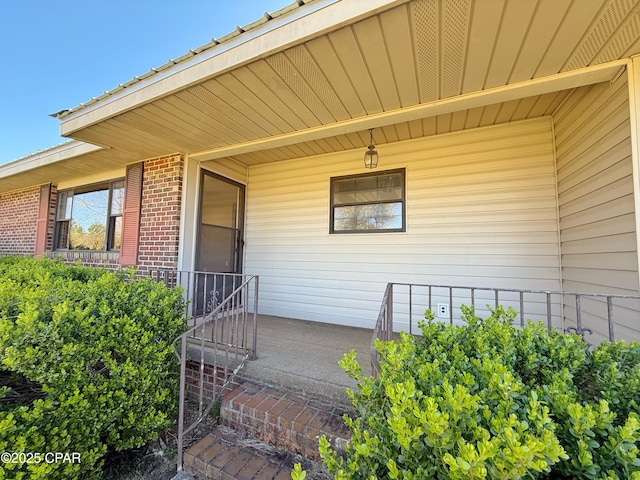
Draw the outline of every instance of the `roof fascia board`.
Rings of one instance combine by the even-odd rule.
[[[290,145],[297,143],[316,140],[323,138],[406,122],[498,103],[609,81],[615,76],[621,67],[629,61],[625,59],[549,76],[436,101],[321,126],[235,145],[190,154],[190,158],[197,161],[205,161]]]
[[[29,171],[44,166],[104,149],[105,147],[99,146],[77,141],[71,141],[28,156],[23,158],[0,166],[0,178],[4,178]]]
[[[67,137],[82,129],[144,104],[178,91],[200,82],[272,54],[380,11],[408,2],[410,0],[316,0],[283,16],[275,18],[260,26],[243,33],[212,48],[155,74],[108,97],[69,114],[60,119],[61,135]]]

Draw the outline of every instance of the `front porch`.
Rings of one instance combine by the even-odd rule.
[[[355,388],[355,382],[349,378],[338,364],[344,353],[354,350],[364,371],[368,371],[371,361],[370,352],[373,330],[361,328],[306,321],[259,314],[258,319],[258,334],[257,359],[246,363],[241,376],[306,394],[336,401],[348,406],[349,401],[344,390],[348,387]]]
[[[308,459],[317,460],[317,442],[319,435],[327,435],[335,449],[343,446],[350,436],[342,421],[342,415],[352,407],[345,390],[357,386],[337,364],[345,353],[354,350],[364,372],[377,373],[378,359],[371,349],[373,337],[388,341],[401,329],[417,335],[419,321],[427,310],[436,311],[439,321],[455,324],[462,322],[465,304],[483,316],[499,305],[512,308],[515,325],[524,325],[527,319],[543,321],[548,328],[581,334],[589,344],[595,344],[605,339],[624,338],[625,329],[634,326],[640,297],[631,295],[559,292],[555,291],[389,283],[384,294],[374,329],[362,328],[258,313],[259,277],[199,272],[176,272],[157,279],[172,285],[192,286],[184,290],[193,315],[189,324],[194,325],[177,340],[182,361],[181,409],[179,423],[178,466],[183,466],[183,445],[185,469],[209,476],[209,471],[220,471],[268,466],[285,475],[292,468],[291,455],[303,455]],[[199,404],[199,418],[204,418],[215,405],[220,406],[219,428],[190,448],[194,438],[183,444],[183,438],[198,425],[199,420],[184,426],[185,394]],[[248,443],[252,445],[253,439],[267,443],[267,449],[282,448],[287,460],[274,462],[273,458],[237,445],[226,438],[225,426],[249,437]],[[247,463],[240,465],[230,459],[241,452]],[[219,303],[217,292],[231,291]],[[211,298],[197,309],[199,294],[202,299]],[[262,478],[257,470],[249,478]]]

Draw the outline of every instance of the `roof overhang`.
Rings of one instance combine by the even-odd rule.
[[[0,176],[5,177],[7,176],[18,175],[43,166],[47,166],[89,153],[101,150],[103,147],[87,144],[83,142],[70,141],[52,148],[24,157],[20,159],[0,166]]]
[[[125,88],[117,89],[94,102],[60,115],[62,133],[81,141],[106,146],[140,160],[179,151],[201,161],[229,157],[247,165],[366,146],[367,129],[375,127],[377,144],[551,114],[569,89],[610,80],[640,48],[639,29],[640,4],[614,0],[574,2],[532,2],[525,4],[463,0],[314,0],[227,39],[213,47],[185,57],[172,66],[143,77]],[[436,119],[435,131],[428,119]]]
[[[404,3],[410,0],[315,0],[288,14],[272,20],[219,44],[214,48],[177,63],[173,67],[151,75],[127,88],[118,89],[101,101],[76,111],[66,112],[59,115],[62,136],[72,137],[75,132],[142,105],[164,97],[193,85],[278,52],[321,35],[326,32],[355,22],[362,18]]]
[[[0,192],[4,193],[37,185],[49,183],[57,184],[62,182],[93,175],[103,170],[110,170],[127,165],[131,160],[109,149],[79,141],[70,141],[46,150],[32,154],[12,162],[0,166]]]
[[[553,115],[573,89],[618,78],[631,57],[640,53],[640,2],[613,0],[502,2],[469,0],[308,0],[296,3],[164,65],[90,101],[55,115],[60,120],[62,134],[78,141],[69,150],[56,148],[0,168],[0,190],[6,190],[7,179],[15,179],[14,189],[31,179],[31,185],[102,169],[108,171],[128,163],[179,152],[199,161],[230,158],[246,166],[365,147],[369,142],[368,128],[375,128],[376,145],[485,126]]]

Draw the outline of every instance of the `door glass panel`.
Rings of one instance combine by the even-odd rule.
[[[235,239],[236,229],[203,224],[200,229],[199,248],[200,252],[199,259],[200,267],[196,270],[201,271],[225,273],[234,271],[235,243]]]
[[[196,267],[198,271],[225,273],[241,273],[241,247],[242,203],[244,196],[243,187],[210,175],[203,174],[200,213],[200,225],[198,237],[198,247]]]
[[[237,228],[238,206],[238,187],[213,177],[205,175],[203,183],[201,219],[202,224],[222,226],[233,228]]]

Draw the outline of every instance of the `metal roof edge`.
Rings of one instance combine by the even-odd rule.
[[[100,150],[106,147],[98,146],[75,140],[71,140],[52,147],[30,154],[5,164],[0,165],[0,178],[4,178],[31,170],[39,167]]]
[[[131,87],[137,86],[142,81],[155,78],[161,73],[171,69],[174,74],[178,69],[172,67],[179,66],[186,68],[193,63],[189,60],[196,58],[198,62],[204,61],[237,45],[278,27],[283,23],[290,22],[302,15],[314,12],[323,6],[337,2],[342,0],[297,0],[297,1],[272,13],[267,12],[259,19],[243,27],[237,26],[235,30],[219,38],[214,38],[208,43],[190,50],[178,58],[169,60],[165,64],[152,68],[143,74],[134,77],[110,90],[105,91],[100,95],[74,107],[51,114],[51,116],[60,120],[76,112],[124,91],[131,92]],[[298,15],[288,15],[302,7],[316,2],[317,7],[305,11]],[[290,18],[282,19],[285,15]],[[189,65],[184,64],[189,61]]]

